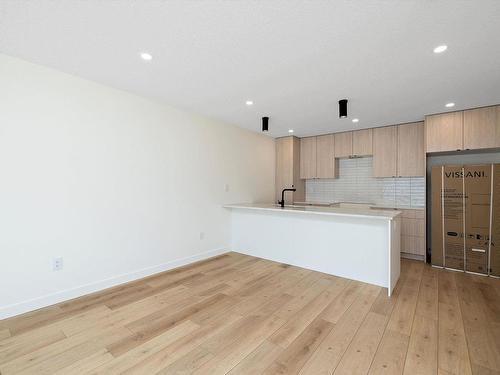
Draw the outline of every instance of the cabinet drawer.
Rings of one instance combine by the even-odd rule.
[[[425,238],[423,237],[409,236],[403,235],[402,238],[401,252],[412,254],[421,255],[425,255]]]
[[[402,211],[401,217],[404,218],[409,218],[411,219],[416,217],[415,210],[405,209],[400,211]]]
[[[415,218],[420,219],[425,219],[425,210],[415,209],[417,210],[413,210],[415,214]]]

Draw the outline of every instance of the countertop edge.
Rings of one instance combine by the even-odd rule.
[[[391,211],[391,215],[372,215],[363,213],[337,212],[333,211],[309,210],[291,209],[276,207],[265,207],[253,206],[242,204],[227,204],[222,207],[229,209],[239,209],[256,210],[277,212],[297,214],[308,214],[326,216],[335,216],[354,217],[371,219],[386,220],[392,220],[396,218],[401,214],[400,210]]]

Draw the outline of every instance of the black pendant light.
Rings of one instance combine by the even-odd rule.
[[[269,117],[262,117],[262,131],[264,132],[268,132],[269,128],[268,127]]]
[[[346,118],[347,116],[347,106],[348,100],[346,99],[341,99],[343,100],[339,100],[339,118]]]

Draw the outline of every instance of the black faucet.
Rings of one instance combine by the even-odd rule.
[[[281,197],[281,201],[278,201],[278,202],[281,206],[283,208],[285,204],[284,197],[284,196],[285,191],[290,191],[295,192],[296,190],[296,188],[286,188],[282,190]]]

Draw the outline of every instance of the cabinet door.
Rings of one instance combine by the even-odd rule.
[[[500,106],[493,106],[464,111],[464,121],[463,125],[464,129],[464,149],[476,149],[500,147]]]
[[[397,173],[397,126],[391,126],[387,127],[375,128],[373,131],[373,171],[374,177],[395,177]]]
[[[372,129],[365,129],[363,130],[353,131],[352,136],[353,140],[352,141],[352,154],[356,156],[365,156],[373,154],[372,144],[373,138],[373,133]]]
[[[423,122],[418,122],[416,123],[406,124],[398,126],[398,159],[397,161],[398,171],[397,175],[401,177],[416,176],[425,176],[425,163],[424,140],[424,126]]]
[[[344,132],[340,133],[334,133],[334,146],[335,144],[334,150],[336,158],[345,158],[349,157],[353,155],[352,148],[352,132]]]
[[[304,180],[299,180],[300,147],[300,141],[297,137],[291,136],[280,138],[276,138],[276,168],[275,175],[276,201],[281,200],[281,189],[294,187],[297,189],[296,192],[286,194],[285,198],[288,203],[305,200],[305,187]]]
[[[275,183],[276,187],[276,200],[281,200],[281,193],[282,189],[286,188],[290,188],[293,184],[293,137],[285,137],[283,138],[276,138],[276,171],[275,175],[276,181]]]
[[[334,153],[334,135],[332,134],[325,135],[316,137],[317,159],[316,178],[336,178],[336,161]]]
[[[317,153],[316,148],[316,137],[308,137],[300,139],[300,179],[307,179],[316,178],[317,170],[316,171],[317,162],[316,157]]]
[[[425,130],[426,152],[457,151],[463,149],[463,111],[449,113],[427,116],[425,120]]]

